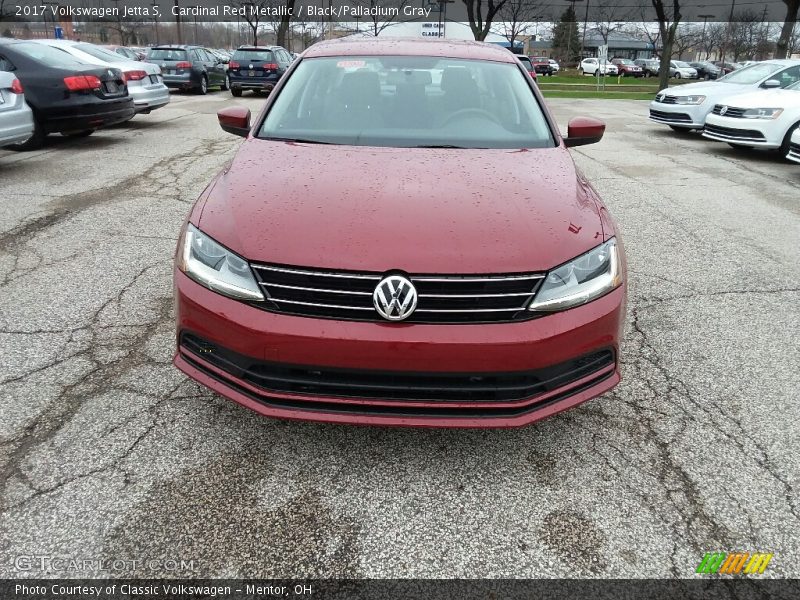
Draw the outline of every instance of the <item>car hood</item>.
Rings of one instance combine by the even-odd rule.
[[[757,91],[726,96],[718,99],[717,103],[744,108],[767,108],[795,107],[800,108],[800,90],[769,89],[769,90]]]
[[[752,86],[745,84],[741,84],[721,82],[699,82],[697,83],[685,84],[660,90],[658,94],[663,93],[673,95],[704,95],[708,97],[718,98],[722,96],[744,93],[747,89],[752,89]]]
[[[524,150],[409,149],[300,144],[253,139],[245,141],[228,169],[219,175],[208,195],[196,225],[217,241],[252,261],[299,266],[383,272],[394,268],[412,273],[505,273],[547,270],[576,256],[604,241],[596,193],[576,170],[568,151],[564,147]]]

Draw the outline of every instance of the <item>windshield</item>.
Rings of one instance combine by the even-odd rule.
[[[37,62],[56,67],[66,67],[73,68],[77,66],[87,66],[65,51],[42,44],[31,42],[23,42],[21,43],[16,43],[9,47],[18,52]]]
[[[780,65],[772,63],[758,63],[732,72],[718,80],[731,83],[746,84],[754,84],[769,76],[780,68]]]
[[[686,62],[680,61],[674,61],[674,65],[679,68],[690,68],[690,67]]]
[[[235,61],[259,61],[274,62],[273,52],[267,50],[237,50],[231,58]]]
[[[628,59],[617,59],[617,61],[619,64],[628,65],[632,65],[634,64],[632,60]]]
[[[187,60],[187,54],[184,49],[162,48],[153,48],[148,54],[147,59],[152,60],[183,61]]]
[[[353,145],[395,147],[524,148],[554,146],[554,141],[544,114],[518,64],[436,57],[404,56],[370,56],[366,57],[331,57],[306,59],[301,62],[276,98],[259,132],[258,137]]]
[[[520,56],[518,58],[523,65],[524,66],[529,70],[531,70],[532,63],[528,57]]]
[[[127,62],[130,60],[125,57],[108,50],[89,44],[81,43],[83,44],[75,44],[73,47],[96,58],[110,62]]]

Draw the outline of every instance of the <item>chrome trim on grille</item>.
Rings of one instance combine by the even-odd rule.
[[[538,316],[526,310],[545,277],[545,273],[512,273],[500,275],[482,274],[471,275],[455,274],[451,276],[438,274],[405,275],[417,289],[419,303],[414,313],[403,323],[452,323],[505,322],[534,318]],[[251,264],[259,285],[267,297],[258,307],[269,311],[318,318],[386,322],[375,309],[373,298],[375,287],[384,277],[385,273],[317,270],[301,267]]]

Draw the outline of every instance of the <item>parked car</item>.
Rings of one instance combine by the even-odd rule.
[[[711,113],[707,116],[703,133],[704,137],[725,142],[735,147],[757,147],[778,150],[783,157],[789,153],[792,134],[800,125],[800,77],[797,82],[783,89],[778,88],[723,97],[715,105]]]
[[[127,85],[128,93],[133,100],[136,113],[148,114],[154,110],[166,106],[170,100],[169,89],[165,86],[159,67],[153,64],[129,60],[122,55],[89,43],[64,40],[36,40],[36,43],[44,44],[58,49],[69,54],[81,63],[103,66],[111,66],[121,70]]]
[[[700,61],[694,62],[687,63],[697,71],[699,79],[710,80],[714,80],[721,76],[722,72],[720,68],[708,61]]]
[[[560,67],[559,63],[555,60],[551,58],[552,59],[548,59],[548,61],[551,67],[551,74],[556,74],[560,71]]]
[[[706,117],[723,97],[753,91],[787,87],[800,78],[800,59],[767,60],[733,72],[715,81],[691,83],[674,88],[667,88],[659,91],[649,106],[650,110],[649,118],[653,121],[667,125],[676,130],[681,131],[704,128]]]
[[[625,308],[625,262],[615,225],[594,189],[577,170],[567,148],[601,140],[605,124],[590,118],[573,118],[563,139],[538,90],[519,76],[519,62],[505,49],[479,43],[363,38],[315,43],[276,88],[277,96],[252,123],[246,107],[227,107],[217,114],[224,130],[246,138],[233,159],[195,203],[179,236],[174,274],[177,347],[174,364],[187,375],[229,399],[267,416],[321,421],[403,426],[508,427],[525,425],[607,392],[619,382],[619,352]],[[389,91],[382,82],[404,72],[415,75]],[[399,193],[392,183],[408,177],[411,165],[414,181]],[[509,150],[533,149],[510,161]],[[419,117],[421,126],[408,127],[408,115]],[[498,104],[496,89],[508,90]],[[480,201],[491,196],[503,202]]]
[[[713,64],[722,70],[723,75],[727,75],[727,74],[739,69],[740,68],[738,64],[734,63],[718,61],[713,61]]]
[[[659,75],[660,61],[656,59],[634,59],[634,64],[638,66],[642,69],[643,75],[647,78]]]
[[[135,49],[124,46],[106,45],[100,46],[100,47],[113,52],[127,59],[134,61],[141,61],[143,57]]]
[[[553,72],[553,68],[550,63],[548,57],[536,56],[531,56],[530,59],[538,75],[550,76]]]
[[[0,147],[12,144],[26,142],[34,133],[34,123],[33,114],[24,97],[24,91],[20,80],[12,73],[0,69]]]
[[[289,53],[284,48],[277,46],[242,46],[236,50],[230,60],[229,67],[230,88],[233,96],[241,96],[243,91],[248,89],[258,92],[270,92],[291,65],[293,61]]]
[[[601,75],[617,75],[618,73],[617,66],[610,62],[605,62],[601,64],[599,58],[584,58],[579,65],[579,72],[585,75],[596,75],[599,68],[599,70]]]
[[[794,132],[790,140],[789,151],[786,157],[789,160],[800,164],[800,126]]]
[[[219,86],[221,90],[227,90],[230,86],[225,64],[214,54],[200,46],[182,45],[162,45],[151,48],[145,61],[158,65],[161,69],[165,85],[171,89],[190,90],[205,95],[210,87]]]
[[[698,71],[687,63],[682,61],[670,61],[670,77],[680,79],[698,79]]]
[[[522,64],[525,69],[534,80],[538,79],[537,78],[537,74],[535,69],[529,57],[524,55],[515,55]]]
[[[618,72],[621,76],[628,76],[638,78],[644,75],[642,68],[634,63],[633,60],[624,58],[615,58],[611,60],[612,64],[616,65]]]
[[[0,38],[0,70],[13,72],[22,84],[27,102],[34,114],[34,132],[27,141],[8,146],[16,150],[33,150],[42,146],[47,134],[59,132],[67,136],[87,136],[97,129],[130,120],[135,114],[134,103],[128,93],[121,69],[103,67],[84,64],[63,51],[35,42]]]

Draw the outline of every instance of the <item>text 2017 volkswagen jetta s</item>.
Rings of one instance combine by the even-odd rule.
[[[523,425],[577,405],[614,387],[619,381],[618,354],[625,304],[625,262],[616,226],[592,187],[575,167],[566,147],[599,141],[605,128],[601,121],[573,118],[563,139],[530,77],[509,51],[478,43],[371,39],[317,43],[296,60],[252,124],[247,108],[227,108],[218,113],[223,129],[246,137],[231,165],[213,180],[192,208],[178,243],[175,266],[177,337],[176,367],[222,395],[267,416],[364,424],[464,427],[506,427]]]

